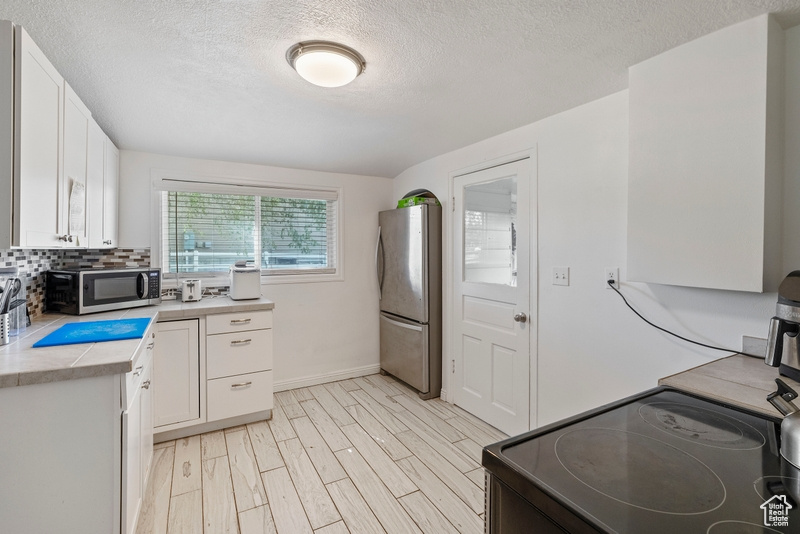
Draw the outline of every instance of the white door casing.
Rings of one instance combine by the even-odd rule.
[[[454,206],[451,225],[453,297],[451,365],[454,403],[510,435],[528,431],[535,422],[531,392],[533,361],[531,346],[535,347],[535,318],[535,285],[531,289],[531,280],[536,281],[535,261],[531,261],[531,250],[536,250],[531,228],[535,228],[535,201],[535,161],[531,153],[522,159],[453,177]]]

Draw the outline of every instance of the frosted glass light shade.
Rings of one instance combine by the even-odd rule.
[[[336,43],[321,41],[309,41],[296,44],[287,51],[287,61],[302,77],[311,83],[323,87],[339,87],[347,84],[354,80],[364,70],[365,64],[363,57],[354,50]]]

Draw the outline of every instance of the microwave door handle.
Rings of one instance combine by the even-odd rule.
[[[147,298],[149,286],[148,285],[148,279],[146,273],[138,273],[137,278],[137,295],[139,299]]]

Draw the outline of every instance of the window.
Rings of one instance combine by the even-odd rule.
[[[161,209],[161,263],[163,272],[205,277],[225,276],[233,262],[244,260],[259,264],[263,275],[337,274],[338,191],[306,190],[212,184],[163,179],[159,184],[166,190],[160,191]]]

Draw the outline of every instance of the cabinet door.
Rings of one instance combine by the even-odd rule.
[[[91,118],[90,123],[88,146],[87,185],[88,235],[88,247],[94,249],[103,248],[104,187],[105,161],[105,152],[106,136],[97,123]]]
[[[4,214],[0,219],[0,249],[9,249],[12,243],[12,218],[7,211],[13,208],[14,164],[14,94],[14,25],[9,21],[0,21],[0,72],[7,74],[0,77],[0,197]]]
[[[75,248],[85,248],[87,244],[87,196],[86,192],[88,168],[88,150],[91,119],[91,113],[70,86],[65,81],[64,125],[63,148],[63,188],[64,192],[60,204],[64,231],[69,237],[66,247]]]
[[[118,202],[119,180],[119,151],[110,139],[106,135],[105,148],[105,166],[103,196],[103,248],[117,247],[118,241]]]
[[[153,365],[152,365],[155,340],[155,333],[146,349],[150,354],[146,355],[150,364],[146,366],[142,379],[140,395],[141,425],[141,488],[143,497],[146,490],[149,477],[153,453],[154,416],[152,379],[153,375]]]
[[[158,343],[155,350],[154,359],[153,389],[155,412],[155,419],[154,423],[156,427],[193,420],[200,418],[199,343],[199,320],[193,319],[158,323]]]
[[[58,239],[62,229],[60,204],[63,170],[61,165],[64,80],[21,26],[17,27],[15,35],[16,54],[15,73],[15,139],[15,185],[13,242],[27,248],[39,247],[48,248],[59,247],[64,243]]]
[[[141,389],[137,381],[137,389],[127,410],[123,411],[122,420],[123,437],[122,494],[122,514],[123,534],[133,534],[142,499],[142,487],[141,466],[142,454],[141,445],[142,441],[141,428]]]

